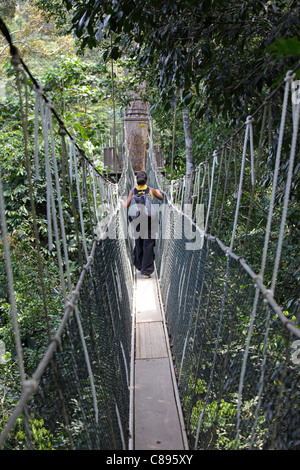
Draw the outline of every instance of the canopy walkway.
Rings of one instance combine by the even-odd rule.
[[[135,321],[136,327],[134,379],[134,442],[133,449],[138,450],[151,450],[155,449],[172,450],[181,450],[188,449],[188,445],[178,392],[176,378],[174,373],[168,335],[162,306],[160,301],[158,280],[156,271],[153,277],[145,280],[141,274],[137,272],[136,286]]]
[[[299,124],[300,100],[295,98],[294,74],[289,71],[282,83],[231,137],[189,175],[174,181],[166,180],[159,171],[153,153],[152,119],[149,115],[148,184],[163,191],[164,200],[158,203],[159,235],[156,244],[156,274],[149,280],[141,279],[132,264],[132,240],[127,214],[119,202],[136,183],[125,141],[122,175],[116,185],[106,180],[87,157],[56,112],[43,90],[31,74],[12,42],[8,31],[0,25],[10,45],[18,90],[24,139],[24,165],[26,169],[32,228],[35,242],[36,269],[40,285],[38,290],[47,328],[44,347],[34,372],[25,362],[14,283],[15,273],[12,265],[10,240],[7,226],[3,176],[0,172],[0,200],[1,234],[20,383],[20,396],[0,436],[0,448],[11,449],[14,444],[14,430],[24,428],[28,449],[35,449],[34,423],[41,418],[55,449],[90,449],[121,450],[157,449],[299,449],[299,328],[297,315],[287,315],[276,301],[276,287],[282,271],[281,265],[289,208],[296,203],[290,198],[295,176],[295,161],[299,146]],[[46,201],[48,257],[56,264],[56,310],[53,310],[53,289],[44,284],[44,264],[36,195],[43,190]],[[269,152],[274,171],[272,184],[266,190],[260,185],[259,160],[263,152]],[[262,257],[250,267],[248,263],[254,239]],[[276,247],[270,241],[275,209],[278,232]],[[34,117],[34,131],[29,133],[28,116],[30,111]],[[274,121],[273,109],[281,111],[279,123]],[[29,105],[30,92],[34,94],[33,111]],[[73,262],[78,263],[78,271],[70,269]],[[277,197],[278,187],[283,188],[281,199]],[[283,166],[286,171],[286,179],[279,173]]]

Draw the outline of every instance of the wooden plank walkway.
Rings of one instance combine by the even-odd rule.
[[[146,279],[137,271],[136,278],[135,319],[136,332],[135,337],[134,384],[134,445],[134,450],[150,450],[154,449],[167,450],[188,450],[187,442],[174,372],[167,338],[163,312],[161,308],[157,276],[155,271],[150,279]]]

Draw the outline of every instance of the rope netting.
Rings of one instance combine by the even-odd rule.
[[[179,180],[167,181],[156,166],[151,135],[149,167],[150,185],[165,192],[165,201],[160,207],[160,235],[156,245],[156,261],[178,382],[191,448],[196,449],[299,449],[299,346],[300,342],[297,263],[290,255],[297,245],[297,174],[299,150],[299,98],[295,92],[299,83],[294,81],[294,73],[288,72],[284,81],[227,141],[189,175]],[[279,306],[283,301],[285,308]]]
[[[127,449],[129,437],[129,401],[130,397],[131,325],[133,281],[133,272],[130,260],[131,242],[122,232],[124,226],[119,209],[119,197],[128,193],[134,181],[125,141],[123,145],[123,174],[116,185],[103,177],[61,120],[41,86],[32,75],[13,44],[5,25],[1,22],[1,28],[10,45],[19,99],[24,142],[26,183],[30,199],[30,221],[34,242],[30,248],[32,255],[31,278],[36,284],[34,290],[30,285],[31,304],[35,304],[32,330],[41,330],[38,346],[33,344],[29,360],[27,339],[22,320],[22,306],[18,298],[20,261],[8,229],[6,213],[9,203],[4,194],[5,175],[0,174],[0,203],[2,244],[4,254],[1,275],[6,278],[9,298],[15,345],[1,342],[17,360],[19,385],[10,390],[5,378],[5,356],[1,355],[3,371],[1,389],[5,402],[1,401],[6,417],[10,409],[10,416],[3,421],[0,446],[6,449]],[[34,116],[34,126],[30,126],[30,111]],[[15,397],[19,392],[17,404]]]

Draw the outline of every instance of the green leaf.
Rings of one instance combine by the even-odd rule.
[[[79,123],[74,123],[73,125],[75,129],[76,130],[80,133],[81,137],[86,141],[88,140],[88,136],[84,127]]]
[[[293,37],[293,38],[284,39],[280,38],[280,39],[276,38],[276,43],[272,44],[268,49],[273,52],[274,55],[283,55],[300,56],[300,42],[298,38],[297,37]]]

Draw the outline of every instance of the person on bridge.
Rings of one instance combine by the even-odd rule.
[[[154,254],[155,238],[154,234],[155,230],[155,225],[159,221],[155,215],[151,217],[145,213],[140,211],[137,217],[132,218],[129,210],[129,219],[134,221],[135,239],[134,254],[134,266],[146,277],[150,277],[154,270]],[[149,195],[152,201],[154,196],[159,200],[163,200],[163,196],[158,189],[150,188],[146,185],[147,181],[147,173],[144,171],[140,171],[136,173],[137,186],[130,191],[127,201],[123,203],[123,207],[127,208],[132,205],[133,199],[138,198],[142,195],[146,196]]]

